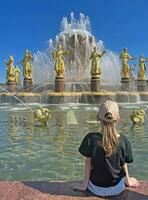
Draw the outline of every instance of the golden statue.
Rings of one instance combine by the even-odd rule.
[[[135,60],[135,58],[130,56],[128,53],[127,48],[124,48],[121,54],[120,58],[122,61],[121,76],[123,78],[130,78],[130,74],[131,72],[128,64],[129,60]]]
[[[139,69],[138,76],[138,80],[146,80],[146,66],[145,62],[147,62],[148,60],[148,58],[143,58],[143,55],[140,55],[139,62]]]
[[[15,80],[17,85],[21,84],[20,83],[20,70],[17,65],[15,68]]]
[[[51,118],[51,111],[49,109],[43,108],[38,108],[38,109],[34,111],[34,118],[38,120],[40,122],[45,123],[43,124],[47,125],[47,121]]]
[[[52,51],[52,55],[55,60],[55,65],[56,77],[63,77],[64,75],[65,66],[63,58],[63,55],[65,55],[68,53],[62,50],[62,46],[60,45],[58,45],[58,47],[57,51],[53,52]]]
[[[101,74],[100,67],[100,59],[103,55],[105,52],[104,50],[102,53],[97,52],[97,50],[95,46],[94,49],[90,56],[90,60],[92,60],[91,63],[91,73],[92,77],[94,75],[100,75]]]
[[[33,59],[31,52],[29,50],[25,50],[25,55],[23,59],[23,60],[19,63],[23,65],[23,74],[24,78],[28,79],[32,79],[32,66],[31,62]]]
[[[6,66],[7,73],[6,78],[7,82],[11,81],[15,81],[15,73],[14,60],[13,56],[9,56],[9,58],[8,62],[6,61],[3,62],[7,65]]]
[[[137,123],[142,122],[143,124],[145,117],[145,113],[144,109],[142,109],[138,108],[140,109],[135,109],[130,116],[130,120],[131,119],[133,123]]]

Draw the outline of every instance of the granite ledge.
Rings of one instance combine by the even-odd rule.
[[[0,184],[0,199],[3,200],[105,200],[103,199],[108,200],[110,199],[115,200],[148,200],[148,181],[141,181],[140,187],[136,188],[129,188],[127,187],[125,191],[121,194],[117,196],[113,197],[100,198],[92,195],[91,193],[78,191],[71,189],[71,184],[74,182],[59,182],[39,181],[20,182],[18,181],[1,181]]]

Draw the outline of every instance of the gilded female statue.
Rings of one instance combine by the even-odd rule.
[[[15,68],[15,80],[17,85],[21,84],[20,83],[20,70],[17,65]]]
[[[139,69],[138,76],[138,80],[146,80],[146,66],[145,62],[147,62],[148,60],[148,58],[143,58],[143,55],[140,55],[139,62]]]
[[[23,66],[23,74],[24,78],[28,79],[32,79],[32,66],[31,62],[33,59],[31,52],[29,50],[25,50],[25,55],[22,61],[20,62]]]
[[[121,74],[122,78],[129,78],[130,76],[130,69],[128,64],[129,60],[134,60],[135,58],[130,56],[128,53],[127,48],[124,48],[121,54],[120,58],[122,62]]]
[[[9,58],[8,62],[6,61],[3,62],[7,65],[6,66],[7,73],[6,78],[7,82],[11,81],[15,81],[15,73],[14,60],[13,56],[9,56]]]
[[[62,50],[62,46],[60,44],[57,49],[57,51],[53,52],[52,53],[53,58],[55,59],[55,65],[56,77],[63,77],[64,75],[65,66],[63,58],[63,55],[68,54]]]
[[[91,63],[91,73],[92,77],[94,75],[100,75],[101,74],[100,67],[100,59],[103,55],[105,52],[104,50],[102,53],[97,52],[97,50],[95,46],[94,49],[90,56],[90,60],[92,60]]]

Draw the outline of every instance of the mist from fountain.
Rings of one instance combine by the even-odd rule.
[[[53,70],[51,70],[52,63],[51,60],[50,55],[47,49],[45,52],[37,51],[37,53],[33,55],[34,59],[32,64],[33,72],[33,82],[36,84],[42,84],[48,81],[49,83],[52,79],[50,78],[54,76],[54,74]],[[50,49],[50,46],[49,47]]]
[[[119,59],[119,55],[115,53],[110,50],[107,50],[104,46],[103,41],[96,41],[95,37],[91,34],[90,21],[88,17],[81,13],[78,21],[75,17],[73,13],[71,13],[70,21],[68,21],[67,17],[64,17],[61,22],[61,31],[56,37],[54,41],[51,38],[48,42],[48,48],[44,51],[38,51],[34,54],[33,69],[33,79],[35,84],[44,84],[47,79],[49,83],[53,83],[55,75],[54,68],[54,61],[51,55],[52,51],[56,50],[58,44],[62,44],[64,50],[69,52],[69,55],[64,57],[65,65],[65,76],[64,78],[66,82],[79,82],[90,83],[90,71],[91,65],[89,58],[94,46],[100,51],[106,50],[106,54],[102,57],[101,62],[101,72],[102,70],[101,78],[101,82],[105,83],[110,84],[116,85],[120,83],[120,68],[121,68]],[[110,72],[113,72],[111,77]]]

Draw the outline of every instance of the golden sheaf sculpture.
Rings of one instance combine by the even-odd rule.
[[[39,108],[35,110],[34,113],[34,118],[38,121],[44,123],[46,125],[47,125],[47,121],[50,120],[51,116],[51,111],[49,109],[45,108]]]
[[[142,123],[141,122],[143,123],[145,119],[145,113],[144,109],[137,108],[139,109],[135,109],[130,116],[130,120],[131,119],[133,123],[140,123],[138,122]]]

